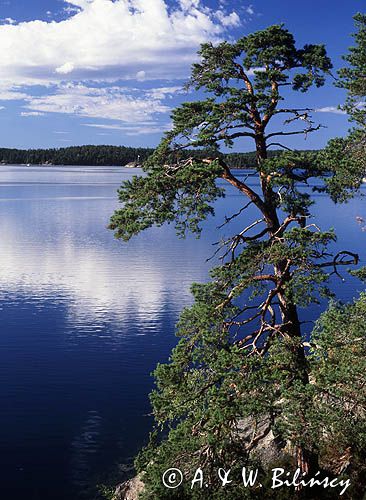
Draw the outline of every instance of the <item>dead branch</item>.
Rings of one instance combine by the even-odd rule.
[[[237,212],[231,216],[229,217],[225,216],[225,222],[218,226],[217,229],[220,229],[237,217],[253,203],[254,202],[250,201]]]
[[[266,140],[272,137],[279,136],[287,136],[298,135],[302,134],[306,136],[307,136],[307,134],[318,130],[321,128],[325,128],[325,126],[319,124],[315,127],[309,127],[300,131],[286,132],[277,132],[269,134],[265,137]]]
[[[271,143],[267,144],[267,148],[271,147],[272,146],[278,146],[289,151],[293,151],[292,149],[278,142],[273,142],[275,143]]]

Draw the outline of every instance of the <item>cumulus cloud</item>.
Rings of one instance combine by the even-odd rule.
[[[0,25],[0,44],[2,48],[2,56],[0,60],[0,70],[19,78],[26,77],[55,79],[55,74],[64,75],[72,73],[75,78],[95,76],[98,72],[121,78],[145,71],[147,77],[182,76],[191,62],[200,43],[209,40],[218,40],[226,28],[240,24],[237,13],[211,9],[198,0],[184,0],[176,1],[171,8],[165,0],[71,0],[64,3],[78,10],[61,22],[49,22],[37,20],[11,25]],[[75,76],[74,68],[79,69]]]
[[[56,73],[64,75],[71,73],[75,68],[74,64],[70,62],[67,62],[61,66],[56,68],[55,71]]]
[[[209,40],[217,42],[226,37],[225,32],[241,23],[238,14],[230,10],[221,2],[217,8],[209,7],[205,0],[138,0],[63,0],[66,19],[59,21],[52,20],[46,21],[37,20],[17,23],[9,18],[0,28],[0,44],[2,51],[0,62],[0,75],[6,75],[6,80],[0,78],[0,101],[11,100],[24,101],[21,116],[38,116],[48,113],[62,113],[91,118],[114,120],[124,123],[123,130],[130,135],[161,131],[164,125],[153,125],[158,116],[169,113],[170,107],[164,102],[180,91],[180,87],[173,85],[186,78],[200,44]],[[151,88],[156,80],[169,80],[169,86]],[[162,122],[167,123],[167,117],[161,117]],[[124,81],[125,88],[117,87]],[[135,83],[140,90],[132,88]]]
[[[223,26],[228,27],[235,27],[240,25],[240,19],[237,13],[233,12],[228,15],[224,13],[224,12],[220,10],[216,12],[216,16]]]

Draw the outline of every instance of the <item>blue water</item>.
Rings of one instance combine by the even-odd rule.
[[[215,249],[211,244],[219,239],[217,225],[224,221],[223,208],[228,202],[234,213],[243,199],[229,190],[227,200],[217,202],[215,219],[207,222],[202,238],[177,239],[172,227],[151,229],[126,244],[117,241],[106,227],[110,216],[117,206],[116,191],[122,180],[132,176],[131,170],[118,168],[80,167],[41,167],[1,166],[0,171],[0,386],[0,498],[15,500],[73,500],[79,498],[93,499],[90,488],[97,483],[107,482],[116,471],[127,472],[136,452],[147,439],[150,426],[148,395],[153,383],[150,374],[157,362],[166,360],[175,341],[174,325],[182,308],[191,302],[189,288],[191,281],[205,281],[211,263],[205,263]],[[366,234],[356,216],[366,217],[366,202],[360,198],[338,208],[319,195],[315,209],[317,223],[325,227],[335,227],[339,235],[339,247],[359,252],[364,262]],[[363,288],[358,282],[348,279],[345,283],[335,282],[337,294],[349,300]],[[303,317],[314,318],[322,309],[301,312]]]

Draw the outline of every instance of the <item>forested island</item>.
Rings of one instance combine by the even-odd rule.
[[[132,163],[139,164],[144,161],[153,153],[154,149],[142,147],[138,148],[122,146],[102,145],[85,145],[62,148],[40,149],[34,149],[24,150],[18,149],[0,148],[0,162],[3,164],[28,164],[35,165],[39,164],[58,165],[106,166],[124,166]],[[254,168],[256,165],[256,153],[254,152],[236,153],[231,153],[222,155],[232,168]],[[185,151],[181,153],[183,157],[188,157],[193,155],[199,157],[203,157],[207,156],[207,150],[202,150],[190,151]],[[277,150],[269,151],[269,158],[274,156],[279,153]],[[216,156],[218,152],[214,151],[211,156]]]

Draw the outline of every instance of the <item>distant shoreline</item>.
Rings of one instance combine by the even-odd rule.
[[[27,163],[29,164],[21,163],[9,163],[1,162],[0,167],[12,166],[27,167],[86,167],[84,168],[93,167],[116,167],[133,169],[136,168],[142,168],[142,165],[136,164],[131,163],[126,165],[112,165],[106,164],[107,165],[84,164],[57,164],[47,163],[43,164],[39,163]]]
[[[0,165],[54,166],[117,166],[130,168],[134,168],[142,163],[153,153],[154,149],[150,148],[136,148],[123,146],[95,145],[87,145],[83,146],[75,146],[63,148],[37,149],[32,149],[26,150],[6,148],[0,148]],[[256,156],[255,152],[231,152],[223,155],[231,168],[238,169],[248,169],[255,168],[256,164]],[[210,151],[204,151],[196,150],[194,153],[200,156],[210,154]],[[279,154],[279,150],[269,151],[269,157]],[[184,153],[187,157],[193,154],[193,151],[185,151]]]

